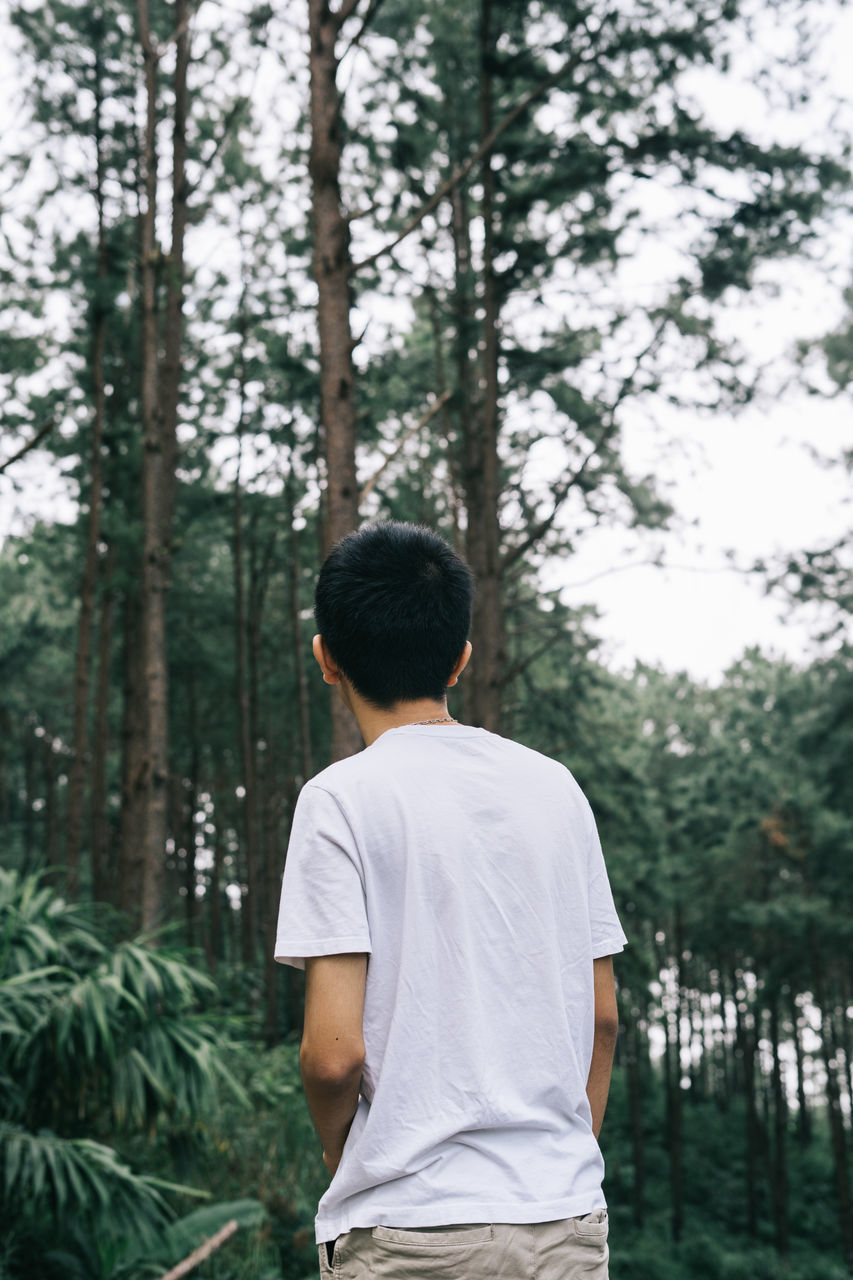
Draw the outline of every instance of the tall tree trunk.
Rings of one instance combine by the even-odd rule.
[[[34,805],[36,798],[36,753],[37,741],[34,730],[34,725],[29,719],[25,726],[23,751],[24,759],[24,806],[23,829],[23,873],[29,872],[33,866],[35,853],[35,812]]]
[[[249,965],[255,956],[258,880],[257,870],[258,856],[256,824],[257,800],[254,746],[250,722],[249,692],[246,669],[246,616],[244,578],[244,551],[241,468],[242,456],[242,403],[238,439],[238,465],[234,488],[233,519],[233,553],[235,609],[235,679],[243,792],[242,803],[243,850],[246,875],[246,891],[241,904],[242,959]]]
[[[349,0],[337,11],[332,11],[327,0],[308,0],[311,140],[309,166],[312,188],[312,229],[314,244],[314,273],[318,291],[318,324],[321,370],[320,379],[321,423],[326,469],[324,546],[326,550],[358,526],[358,494],[355,459],[356,427],[353,346],[350,319],[351,264],[348,222],[342,210],[339,178],[343,144],[340,94],[337,85],[338,60],[337,41],[343,20],[356,6]],[[362,741],[356,723],[333,688],[332,693],[332,761],[359,751]]]
[[[780,1031],[779,1016],[779,997],[774,994],[770,1006],[770,1037],[772,1048],[773,1112],[774,1146],[772,1172],[773,1201],[776,1250],[782,1258],[787,1257],[789,1249],[787,1151],[787,1103],[784,1089],[779,1048]]]
[[[144,844],[140,835],[144,819],[144,790],[141,779],[145,768],[146,728],[144,698],[144,667],[141,649],[140,601],[136,588],[132,585],[126,590],[123,607],[123,684],[121,797],[118,880],[116,898],[118,907],[127,917],[132,931],[139,928],[143,873]]]
[[[797,1077],[797,1099],[798,1103],[797,1126],[797,1135],[799,1143],[803,1148],[811,1142],[811,1115],[809,1110],[805,1085],[805,1058],[800,1021],[800,1013],[796,1000],[796,993],[792,986],[790,993],[789,1009],[791,1020],[793,1041],[795,1049]]]
[[[720,1110],[724,1112],[728,1110],[729,1098],[734,1086],[730,1064],[728,1023],[727,1012],[727,997],[723,964],[718,964],[716,971],[716,991],[719,997],[719,1006],[720,1028],[716,1039],[715,1058],[717,1066],[715,1087],[717,1104]]]
[[[670,1179],[670,1215],[672,1240],[679,1243],[683,1230],[683,1189],[681,1069],[680,1002],[678,969],[676,966],[674,991],[669,993],[665,1018],[665,1030],[666,1034],[664,1059],[666,1096],[666,1126]]]
[[[9,757],[8,749],[12,736],[12,720],[8,707],[0,704],[0,841],[3,849],[8,850],[10,846],[11,824],[11,811],[8,761]]]
[[[644,1140],[642,1071],[644,1058],[647,1053],[647,1046],[643,1041],[638,1013],[632,1012],[625,1019],[627,1024],[626,1047],[626,1065],[629,1115],[634,1175],[632,1202],[634,1224],[638,1229],[643,1226],[645,1203],[645,1147]]]
[[[103,183],[104,176],[102,111],[103,105],[101,49],[99,40],[95,47],[95,105],[94,132],[96,149],[97,269],[95,296],[91,307],[92,321],[91,373],[94,399],[90,450],[89,508],[84,569],[80,595],[74,677],[72,751],[66,818],[66,856],[68,893],[75,900],[78,893],[79,865],[83,835],[88,749],[88,714],[91,642],[99,552],[102,499],[102,448],[105,413],[104,357],[106,332],[104,286],[107,276],[107,258],[104,219]]]
[[[137,857],[141,869],[140,924],[148,930],[160,922],[164,899],[164,857],[168,826],[168,764],[167,755],[168,683],[165,610],[169,547],[163,540],[162,512],[169,480],[166,474],[164,451],[164,419],[159,395],[156,216],[157,194],[156,116],[157,108],[157,59],[149,26],[148,0],[138,0],[137,9],[145,72],[146,112],[143,164],[144,205],[141,218],[140,268],[142,316],[141,335],[141,404],[143,439],[142,484],[143,556],[141,603],[141,651],[145,710],[143,766],[135,781],[140,791],[139,851]]]
[[[812,963],[814,996],[820,1019],[819,1033],[821,1044],[821,1054],[826,1077],[827,1108],[833,1157],[838,1214],[843,1253],[848,1271],[853,1275],[853,1198],[851,1198],[848,1144],[845,1131],[837,1072],[837,1047],[833,1041],[832,1028],[823,956],[816,932],[812,930],[810,945]]]
[[[224,837],[226,822],[226,816],[223,810],[225,791],[224,767],[219,762],[214,771],[214,809],[213,818],[215,826],[212,854],[213,859],[210,874],[208,920],[208,928],[206,934],[206,955],[208,966],[214,973],[223,957],[222,900],[221,873],[225,846]]]
[[[52,734],[45,731],[41,739],[44,789],[45,787],[44,849],[46,865],[51,868],[59,867],[60,855],[58,833],[57,782],[57,754],[54,749],[54,739]]]
[[[93,901],[116,903],[115,876],[109,854],[109,829],[107,790],[107,772],[109,737],[109,704],[112,646],[113,585],[112,581],[115,558],[115,547],[110,543],[104,563],[101,587],[96,686],[95,691],[95,720],[92,756],[91,823],[92,893]]]
[[[477,397],[477,414],[470,414],[465,439],[464,479],[467,511],[466,554],[478,585],[471,633],[473,656],[467,681],[469,702],[466,709],[472,723],[498,733],[501,726],[502,679],[506,664],[500,552],[499,504],[501,487],[498,448],[499,301],[494,262],[494,175],[490,152],[481,164],[482,198],[480,210],[484,228],[483,265],[483,333],[480,349],[481,367]],[[493,41],[491,0],[481,0],[480,29],[480,131],[483,142],[492,132],[492,75]]]
[[[200,736],[198,713],[197,679],[194,666],[190,671],[188,679],[188,705],[190,748],[189,773],[186,786],[182,785],[183,799],[185,807],[185,836],[184,840],[186,856],[184,868],[185,921],[187,944],[191,947],[196,946],[199,905],[196,893],[196,813],[198,809],[200,758]]]
[[[834,1042],[842,1048],[843,1064],[840,1073],[847,1096],[846,1105],[842,1107],[842,1113],[845,1118],[848,1132],[853,1124],[853,1056],[851,1052],[850,1020],[847,1011],[850,1007],[850,1000],[842,977],[839,997],[834,1020]]]
[[[299,535],[294,525],[294,518],[292,496],[288,485],[286,493],[288,503],[289,547],[289,610],[299,723],[299,767],[303,781],[309,779],[313,772],[310,713],[310,699],[302,634],[300,598],[300,558]]]
[[[171,251],[166,264],[166,300],[162,366],[159,358],[155,228],[157,195],[157,159],[155,150],[158,55],[150,32],[148,0],[137,0],[138,26],[145,68],[146,114],[144,157],[144,207],[141,222],[142,355],[141,398],[144,443],[142,493],[143,519],[142,629],[146,718],[144,769],[139,780],[143,791],[141,924],[147,930],[160,923],[164,912],[165,850],[168,828],[168,681],[166,599],[169,581],[177,454],[177,414],[183,333],[184,245],[187,192],[185,170],[189,44],[187,0],[176,0],[174,11],[174,38],[176,49],[172,159]]]
[[[747,1229],[750,1236],[755,1239],[758,1234],[758,1176],[761,1142],[761,1124],[758,1112],[756,1094],[755,1062],[757,1047],[757,1039],[754,1029],[754,1017],[747,1013],[743,1018],[741,1026],[744,1081],[747,1115],[746,1138],[746,1173]]]

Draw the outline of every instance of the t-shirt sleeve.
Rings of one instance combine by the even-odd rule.
[[[590,925],[594,959],[623,951],[627,941],[614,904],[599,837],[591,809],[588,813],[589,826],[588,835],[588,896]]]
[[[310,783],[302,789],[295,809],[284,873],[276,937],[275,960],[303,969],[307,957],[371,951],[362,872],[357,846],[348,822],[336,799],[322,788]]]

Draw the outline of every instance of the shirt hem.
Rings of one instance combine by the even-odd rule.
[[[617,954],[622,952],[627,944],[627,938],[623,936],[609,938],[595,944],[592,949],[593,959],[603,958],[609,955]]]
[[[315,1222],[315,1238],[318,1245],[330,1241],[355,1228],[371,1228],[377,1226],[406,1229],[473,1224],[499,1224],[520,1225],[554,1221],[580,1216],[607,1207],[602,1189],[555,1201],[497,1204],[490,1202],[448,1202],[419,1207],[379,1208],[325,1218],[318,1216]]]
[[[274,955],[275,962],[289,965],[304,970],[306,958],[354,953],[370,953],[372,949],[370,940],[362,935],[353,935],[344,937],[308,940],[277,939]]]

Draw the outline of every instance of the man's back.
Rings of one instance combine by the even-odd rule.
[[[593,1043],[593,959],[620,951],[625,941],[615,913],[590,809],[570,774],[556,762],[483,730],[455,724],[409,724],[387,730],[365,751],[322,772],[303,791],[294,821],[275,956],[283,960],[356,952],[369,952],[363,1023],[365,1054],[361,1096],[339,1168],[317,1216],[317,1240],[330,1240],[354,1227],[543,1222],[572,1217],[603,1206],[601,1156],[593,1134],[586,1088]]]

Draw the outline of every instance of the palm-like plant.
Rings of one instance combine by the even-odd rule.
[[[212,982],[177,952],[155,951],[136,941],[111,946],[90,914],[68,902],[38,879],[0,869],[0,1211],[10,1227],[22,1271],[50,1275],[49,1256],[63,1240],[83,1234],[145,1246],[162,1228],[167,1212],[165,1184],[133,1172],[112,1147],[113,1141],[140,1131],[150,1133],[166,1120],[172,1126],[212,1106],[217,1089],[223,1082],[239,1095],[239,1087],[224,1067],[216,1028],[197,1011],[214,990]]]

